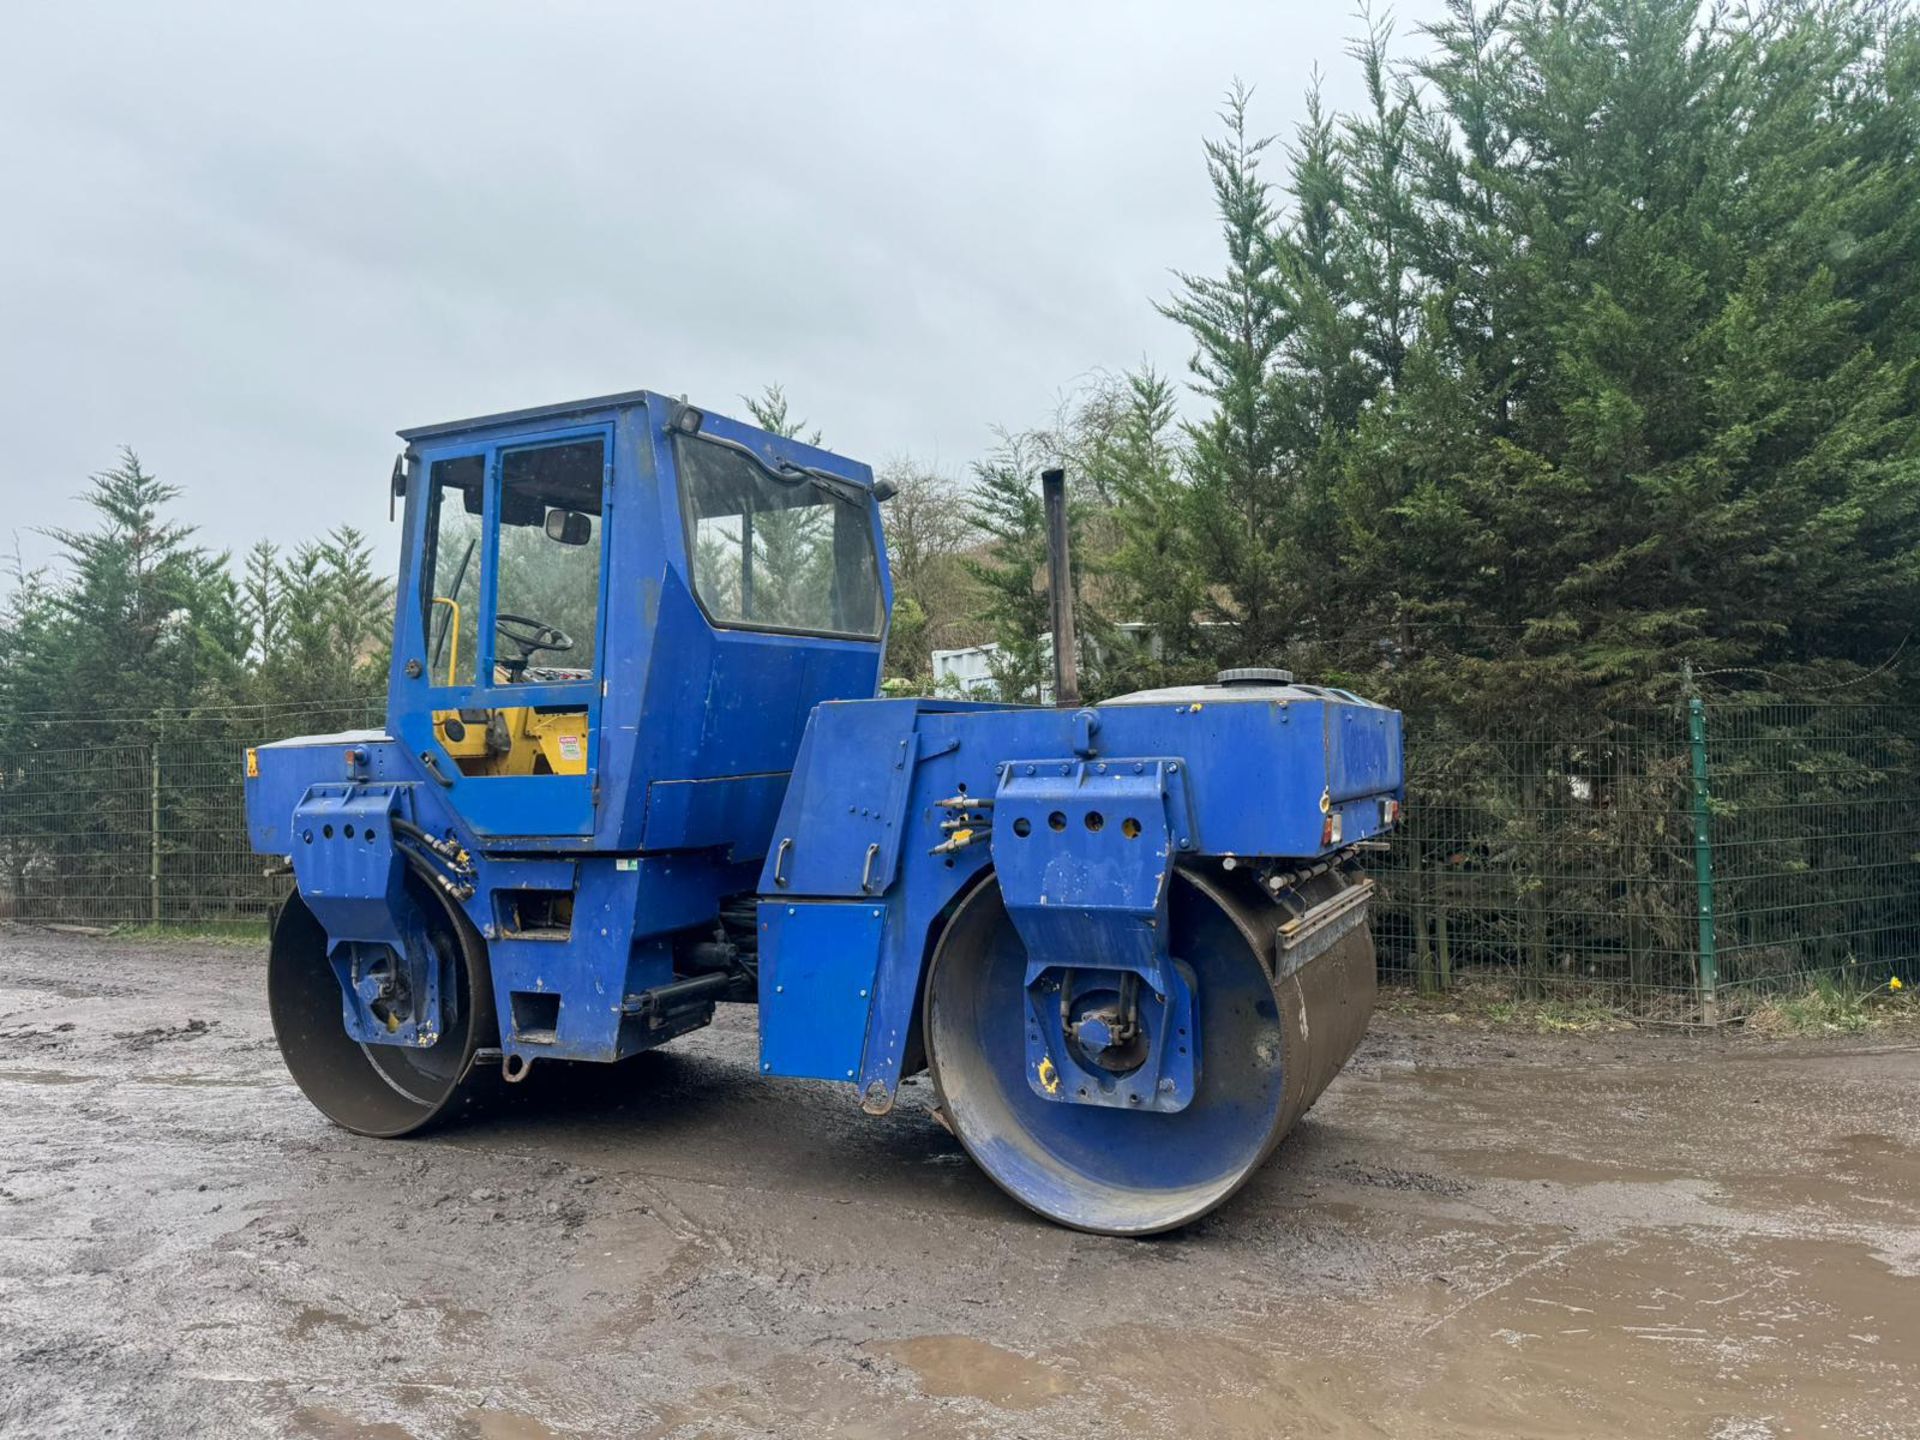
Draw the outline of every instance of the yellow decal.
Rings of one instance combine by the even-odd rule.
[[[1043,1057],[1037,1069],[1038,1079],[1049,1094],[1057,1094],[1060,1087],[1059,1075],[1049,1055]]]
[[[248,748],[245,753],[245,772],[247,779],[258,778],[260,772],[258,758],[257,749]]]

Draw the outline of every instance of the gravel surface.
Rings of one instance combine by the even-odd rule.
[[[685,1437],[1486,1436],[1916,1436],[1920,1425],[1920,1048],[1900,1043],[1793,1044],[1638,1033],[1542,1038],[1429,1021],[1379,1020],[1360,1055],[1260,1174],[1224,1211],[1174,1237],[1132,1242],[1076,1235],[1034,1219],[1000,1195],[927,1115],[924,1081],[888,1119],[866,1119],[843,1088],[759,1079],[751,1010],[727,1008],[712,1029],[620,1068],[536,1071],[499,1116],[417,1141],[362,1141],[323,1122],[285,1078],[266,1022],[261,956],[241,947],[95,940],[0,926],[0,1427],[6,1436],[461,1437]]]

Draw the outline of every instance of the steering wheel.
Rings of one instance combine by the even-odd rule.
[[[561,652],[573,649],[576,643],[573,637],[559,628],[522,615],[505,612],[496,612],[496,633],[522,648],[520,656],[500,662],[516,673],[524,670],[534,653],[544,650]]]

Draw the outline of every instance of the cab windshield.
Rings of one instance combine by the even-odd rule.
[[[695,437],[679,437],[676,448],[694,590],[708,619],[721,626],[867,638],[880,635],[884,611],[869,501],[854,501],[799,474],[777,477],[734,449]]]

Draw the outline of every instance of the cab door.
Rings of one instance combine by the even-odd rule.
[[[595,426],[481,442],[453,443],[419,450],[415,577],[401,633],[417,642],[421,674],[403,668],[406,702],[395,706],[397,728],[430,777],[448,788],[455,807],[478,833],[490,837],[586,837],[593,832],[598,778],[598,738],[605,629],[604,580],[611,500],[611,428]]]

